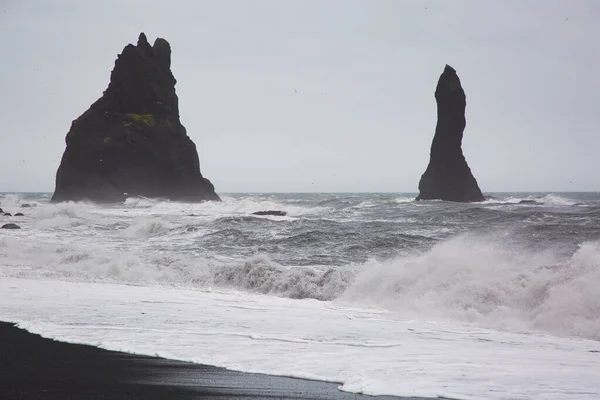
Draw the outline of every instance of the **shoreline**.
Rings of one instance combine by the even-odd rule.
[[[223,368],[161,358],[106,350],[88,345],[74,344],[47,339],[17,327],[12,323],[0,321],[0,398],[5,400],[40,399],[48,400],[127,399],[186,399],[253,399],[376,400],[407,399],[402,397],[384,396],[372,396],[340,391],[336,383],[233,371]]]

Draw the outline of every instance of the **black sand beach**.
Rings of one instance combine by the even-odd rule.
[[[241,373],[221,368],[104,350],[90,346],[63,343],[32,334],[9,323],[0,322],[0,400],[31,399],[42,400],[59,399],[63,400],[112,399],[308,399],[354,399],[369,399],[388,400],[396,397],[380,396],[376,397],[340,392],[337,384],[256,374]]]

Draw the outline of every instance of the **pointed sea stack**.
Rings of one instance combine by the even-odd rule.
[[[429,164],[419,183],[419,194],[416,200],[432,200],[436,199],[460,202],[477,202],[485,199],[466,161],[461,148],[463,135],[466,124],[465,116],[466,98],[456,71],[447,64],[439,80],[435,94],[438,112],[438,119],[434,137],[431,148]]]
[[[136,46],[129,44],[117,58],[108,87],[100,98],[82,115],[73,122],[66,138],[66,148],[56,175],[56,186],[52,202],[89,200],[97,202],[119,202],[130,196],[140,196],[185,201],[220,200],[210,181],[201,175],[196,147],[179,120],[178,99],[175,90],[176,80],[170,71],[171,51],[169,43],[165,39],[157,38],[152,47],[148,42],[145,35],[141,32]]]

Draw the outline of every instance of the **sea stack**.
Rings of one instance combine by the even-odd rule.
[[[66,138],[66,148],[56,175],[56,186],[52,202],[89,200],[96,202],[119,202],[131,195],[182,201],[220,200],[209,180],[203,177],[200,171],[198,154],[196,148],[179,119],[178,98],[175,91],[176,80],[170,70],[171,58],[171,47],[165,39],[157,38],[152,47],[148,42],[145,34],[141,32],[136,46],[129,44],[117,58],[108,87],[103,94],[89,109],[73,122]]]
[[[455,70],[447,64],[439,79],[435,94],[437,104],[438,118],[434,137],[431,147],[429,164],[419,183],[419,194],[416,200],[432,200],[436,199],[459,202],[477,202],[485,199],[466,161],[462,151],[462,140],[466,122],[465,116],[466,100],[465,94]]]

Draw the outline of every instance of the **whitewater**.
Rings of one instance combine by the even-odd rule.
[[[0,206],[6,212],[24,212],[25,217],[2,217],[2,223],[15,222],[21,230],[0,230],[0,318],[45,337],[109,349],[207,364],[243,371],[339,382],[341,390],[366,394],[471,399],[600,399],[600,193],[497,193],[483,203],[465,204],[438,201],[414,202],[414,194],[224,194],[222,203],[187,204],[134,197],[119,205],[80,203],[49,204],[49,194],[0,194]],[[283,210],[287,216],[255,216],[254,211]]]

